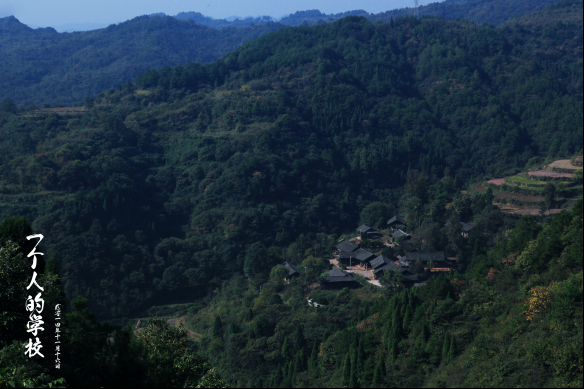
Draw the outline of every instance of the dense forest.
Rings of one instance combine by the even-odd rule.
[[[0,99],[9,98],[20,104],[72,104],[133,79],[144,71],[193,62],[209,63],[239,47],[244,42],[285,26],[272,23],[265,25],[242,28],[227,28],[219,30],[169,17],[153,17],[143,16],[103,29],[84,32],[58,33],[52,28],[31,29],[13,17],[0,18],[0,74]]]
[[[447,0],[443,2],[435,2],[418,8],[421,16],[439,16],[449,20],[462,19],[472,21],[478,24],[488,23],[489,24],[498,25],[508,20],[540,10],[544,9],[558,2],[557,0]],[[371,15],[367,18],[372,22],[379,20],[387,21],[390,17],[397,18],[395,17],[412,16],[413,8],[396,10]],[[582,1],[576,0],[577,3]]]
[[[83,106],[68,110],[19,106],[6,97],[0,103],[0,387],[17,385],[259,387],[582,386],[582,199],[556,216],[545,215],[547,199],[539,216],[519,218],[496,207],[491,186],[479,192],[473,184],[521,172],[532,166],[583,154],[582,1],[564,0],[551,7],[496,26],[438,17],[400,17],[374,23],[355,15],[329,23],[279,29],[244,43],[210,64],[192,63],[141,70],[135,78],[83,99]],[[412,239],[389,248],[365,238],[360,245],[393,260],[408,247],[425,252],[442,252],[458,265],[455,270],[437,275],[430,266],[412,266],[421,285],[406,290],[399,274],[388,272],[376,287],[355,274],[359,288],[336,290],[312,288],[332,268],[327,260],[341,238],[352,237],[360,224],[383,230],[389,217],[402,214]],[[31,244],[24,236],[43,233],[38,270],[47,306],[63,304],[63,370],[56,371],[51,360],[28,359],[22,351],[27,339],[25,309]],[[214,29],[165,17],[144,17],[115,27],[178,25],[211,34],[235,33],[244,29]],[[284,260],[303,270],[289,283],[283,281]],[[178,314],[187,327],[175,326],[154,315]],[[56,34],[48,30],[28,30],[13,19],[2,20],[30,34]],[[461,234],[461,221],[474,226],[467,235]],[[45,333],[55,333],[56,323],[50,318]],[[581,191],[581,173],[570,184]],[[47,343],[44,352],[55,353],[55,345]]]
[[[32,271],[29,265],[33,260],[26,258],[26,254],[35,249],[35,241],[26,241],[25,236],[32,235],[32,229],[24,217],[9,217],[0,222],[0,344],[0,388],[39,387],[206,387],[224,388],[228,386],[205,359],[193,351],[184,327],[173,327],[160,318],[151,318],[148,324],[136,331],[129,327],[124,328],[97,321],[94,314],[87,309],[87,300],[81,296],[71,299],[69,311],[64,313],[67,302],[54,256],[49,257],[39,256],[34,279],[44,289],[33,299],[27,295],[27,287]],[[34,319],[39,326],[29,326]],[[34,312],[27,318],[27,311]],[[32,307],[28,308],[30,300]]]
[[[413,15],[411,8],[376,14],[368,14],[361,10],[327,15],[316,10],[296,12],[275,23],[269,18],[238,20],[234,21],[214,20],[196,12],[185,12],[172,17],[161,14],[139,17],[126,22],[93,31],[69,33],[58,33],[52,28],[31,29],[12,17],[0,19],[0,73],[4,76],[0,80],[0,101],[7,97],[19,105],[46,104],[53,106],[79,104],[88,96],[94,96],[134,78],[149,69],[159,70],[167,66],[185,65],[189,62],[210,63],[239,47],[244,42],[288,26],[311,25],[330,23],[347,16],[355,15],[364,16],[374,23],[378,21],[390,22],[391,18]],[[473,21],[477,24],[486,22],[496,25],[516,16],[544,8],[557,0],[468,0],[464,1],[438,3],[420,7],[421,15],[440,16],[450,20],[461,19]]]
[[[284,259],[298,263],[306,249],[325,242],[357,227],[362,210],[381,204],[384,214],[400,211],[407,218],[410,230],[428,218],[430,231],[450,217],[444,207],[456,200],[465,208],[461,219],[479,218],[487,204],[481,196],[457,195],[468,183],[521,169],[534,158],[568,157],[582,151],[582,24],[569,22],[582,9],[567,7],[562,14],[567,19],[541,31],[531,22],[496,28],[434,18],[399,18],[392,22],[373,25],[363,18],[349,17],[328,25],[284,29],[249,42],[212,65],[191,64],[147,72],[128,83],[86,101],[87,109],[71,116],[20,110],[4,100],[0,122],[0,219],[11,215],[26,216],[36,232],[45,233],[47,249],[56,253],[67,295],[88,297],[91,309],[100,317],[124,317],[161,299],[204,293],[238,272],[254,278]],[[496,221],[484,223],[499,228],[505,221],[494,214]],[[435,247],[441,250],[446,243],[438,241]]]
[[[581,199],[571,212],[563,212],[542,226],[531,216],[522,217],[514,228],[505,231],[492,249],[488,250],[477,243],[465,273],[452,272],[431,278],[424,287],[405,289],[388,284],[383,288],[368,285],[356,290],[312,291],[310,297],[325,306],[310,307],[304,298],[305,286],[313,281],[313,273],[326,269],[309,254],[304,263],[309,270],[289,284],[283,282],[275,266],[268,281],[258,285],[239,275],[225,282],[204,309],[188,315],[188,327],[203,334],[198,348],[210,358],[232,386],[259,387],[515,387],[582,387],[582,266],[583,262],[582,205]]]

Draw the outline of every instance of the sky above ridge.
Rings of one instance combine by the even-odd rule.
[[[121,22],[141,15],[161,12],[171,16],[181,12],[195,11],[216,18],[226,18],[232,16],[254,16],[267,15],[277,18],[302,10],[318,9],[327,14],[359,9],[374,13],[413,6],[415,0],[296,0],[285,2],[271,0],[112,0],[0,0],[0,18],[14,15],[20,22],[34,27],[59,26],[71,24],[108,24]],[[443,1],[441,0],[419,0],[420,5]]]

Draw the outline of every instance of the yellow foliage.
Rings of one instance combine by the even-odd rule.
[[[550,287],[552,287],[556,284],[553,282],[549,287],[537,286],[531,289],[530,293],[531,297],[527,300],[526,305],[527,309],[523,312],[526,316],[527,321],[532,321],[534,317],[543,310],[549,308],[551,301],[549,296],[550,292]]]

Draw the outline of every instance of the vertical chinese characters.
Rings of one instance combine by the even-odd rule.
[[[38,335],[38,331],[44,331],[42,318],[41,314],[44,308],[44,301],[41,297],[41,292],[45,290],[36,282],[37,274],[35,270],[37,265],[37,259],[36,255],[45,255],[42,253],[36,252],[36,248],[43,238],[43,235],[37,234],[39,235],[31,235],[26,237],[27,241],[34,238],[39,238],[39,240],[31,252],[27,256],[27,258],[33,256],[33,262],[31,268],[33,269],[33,273],[30,284],[26,287],[28,291],[33,285],[40,290],[33,299],[32,295],[28,296],[25,307],[28,312],[30,312],[29,321],[27,324],[27,331],[35,337],[35,342],[30,337],[28,343],[26,346],[25,353],[29,358],[38,355],[44,358],[44,355],[40,351],[43,346],[40,341]]]
[[[55,344],[55,368],[60,369],[61,365],[61,361],[59,356],[60,354],[60,348],[61,340],[60,342],[61,330],[61,324],[60,320],[61,316],[61,309],[60,304],[56,304],[55,309],[55,339],[56,337]]]

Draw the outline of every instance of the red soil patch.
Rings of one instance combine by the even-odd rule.
[[[567,173],[561,173],[542,170],[537,170],[539,171],[528,171],[528,175],[530,176],[541,177],[554,177],[571,178],[572,176],[571,174]]]
[[[541,209],[537,208],[526,208],[521,210],[517,213],[519,213],[523,215],[530,215],[534,216],[539,215]],[[549,210],[550,214],[557,214],[564,210],[565,209],[553,209]],[[548,214],[548,211],[545,211],[546,215]]]
[[[498,179],[493,179],[488,181],[487,183],[497,185],[501,185],[505,183],[505,179],[504,178],[500,178]]]
[[[502,193],[497,193],[496,196],[497,197],[501,199],[513,199],[521,201],[530,202],[536,202],[543,201],[543,197],[524,195],[506,192],[500,192]]]

